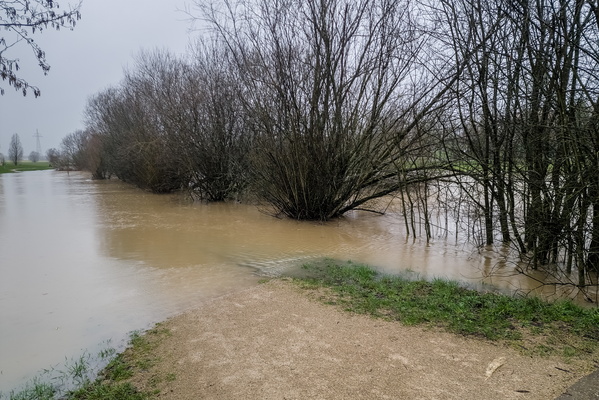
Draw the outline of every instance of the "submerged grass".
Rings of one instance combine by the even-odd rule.
[[[535,297],[525,297],[517,298],[495,293],[483,293],[462,287],[456,282],[437,279],[431,282],[420,280],[414,281],[395,276],[383,275],[366,266],[327,260],[322,263],[316,263],[304,266],[302,275],[296,278],[307,288],[317,288],[324,287],[329,289],[323,298],[326,302],[340,305],[348,310],[387,319],[400,321],[406,325],[423,324],[442,327],[455,333],[480,337],[491,340],[505,340],[511,342],[521,349],[532,354],[561,355],[567,358],[592,354],[599,350],[599,308],[586,309],[566,300],[550,303]]]
[[[17,392],[11,392],[6,398],[10,400],[51,400],[55,398],[56,392],[56,388],[51,384],[47,382],[42,381],[35,377],[32,382],[28,383],[24,388]],[[5,398],[0,392],[0,400]]]
[[[157,324],[153,329],[143,333],[136,331],[131,334],[128,348],[124,352],[117,354],[101,372],[96,380],[81,387],[77,390],[69,393],[66,399],[81,400],[111,399],[134,400],[143,400],[156,397],[160,391],[156,388],[157,384],[163,381],[171,381],[177,378],[172,373],[164,377],[154,375],[149,379],[154,385],[141,390],[129,381],[135,374],[146,372],[160,360],[153,352],[161,340],[170,335],[169,331],[163,328],[161,324]]]
[[[94,382],[86,385],[76,391],[69,394],[65,399],[88,400],[103,400],[107,399],[130,400],[145,400],[150,398],[149,394],[137,390],[132,384],[127,382],[107,384],[100,382]]]
[[[66,362],[64,367],[60,370],[53,368],[45,370],[43,374],[35,378],[18,391],[12,391],[4,396],[0,391],[0,400],[52,400],[56,399],[65,400],[95,400],[108,399],[131,400],[147,400],[157,394],[156,390],[147,391],[138,389],[128,380],[136,373],[146,370],[160,360],[152,353],[159,340],[170,333],[159,325],[144,333],[137,331],[131,333],[128,347],[124,352],[117,354],[115,348],[108,348],[101,351],[98,355],[97,359],[86,353],[77,359]],[[98,374],[93,366],[99,359],[111,360]],[[174,375],[170,374],[163,379],[166,381],[175,379]]]

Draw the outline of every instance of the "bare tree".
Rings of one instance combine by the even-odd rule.
[[[97,150],[100,154],[108,174],[113,173],[122,180],[132,182],[127,178],[130,174],[127,166],[129,165],[125,151],[127,134],[132,127],[132,123],[128,115],[122,90],[115,88],[110,88],[95,95],[88,100],[85,112],[86,119],[85,123],[88,130],[92,132],[101,139],[98,142],[99,148]]]
[[[243,104],[239,96],[240,91],[238,78],[235,74],[230,52],[219,42],[199,42],[195,48],[194,61],[185,80],[187,88],[185,102],[182,106],[193,117],[185,119],[186,125],[179,124],[183,141],[188,144],[186,153],[191,175],[190,188],[202,198],[212,201],[220,201],[239,196],[247,186],[249,179],[249,156],[253,138],[251,130],[247,129]]]
[[[18,134],[16,132],[11,138],[8,151],[8,156],[15,166],[23,159],[23,148]]]
[[[32,151],[29,155],[28,159],[33,162],[35,163],[39,161],[40,159],[40,154],[38,152],[34,151]]]
[[[46,157],[50,165],[51,166],[55,167],[55,168],[59,166],[60,162],[60,151],[54,148],[51,148],[46,151]]]
[[[354,1],[334,0],[301,2],[263,0],[256,2],[226,2],[223,9],[198,5],[219,36],[232,52],[243,87],[240,92],[248,118],[247,127],[252,130],[255,140],[252,155],[252,169],[254,188],[277,212],[293,218],[323,220],[335,217],[360,206],[369,200],[396,191],[398,184],[394,161],[398,155],[393,136],[400,132],[406,110],[402,95],[410,90],[412,68],[424,40],[411,17],[407,3],[399,0],[370,0]]]
[[[64,28],[73,29],[80,18],[81,3],[66,10],[62,11],[58,2],[51,0],[23,0],[21,1],[0,1],[0,26],[4,32],[0,40],[0,77],[16,90],[26,95],[28,90],[32,90],[35,97],[39,96],[41,92],[37,87],[31,85],[17,74],[20,67],[20,60],[9,56],[9,51],[15,46],[22,43],[30,48],[44,74],[48,73],[51,66],[47,63],[45,53],[31,36],[48,28],[58,30]],[[5,89],[0,87],[0,95],[4,95]]]
[[[137,58],[135,67],[128,71],[120,87],[108,90],[89,100],[86,112],[88,130],[94,132],[97,151],[93,151],[94,156],[102,159],[103,170],[116,175],[121,179],[156,192],[165,192],[186,188],[202,198],[212,201],[219,201],[234,197],[246,187],[248,142],[246,133],[242,128],[242,108],[224,49],[212,46],[197,45],[194,63],[189,63],[165,51],[142,52]]]
[[[473,210],[481,216],[486,245],[499,238],[506,244],[513,244],[523,260],[528,261],[520,270],[542,269],[560,284],[583,288],[593,281],[592,274],[599,263],[599,187],[597,181],[597,150],[596,107],[599,90],[599,77],[596,72],[599,65],[597,10],[594,3],[582,1],[550,0],[527,2],[476,0],[457,0],[441,2],[445,15],[445,26],[455,54],[471,52],[473,56],[455,86],[453,113],[447,120],[452,132],[447,151],[460,184],[475,206]]]
[[[99,137],[95,144],[102,146],[93,153],[100,156],[106,173],[116,175],[119,179],[158,193],[170,192],[185,187],[189,181],[189,175],[180,152],[186,145],[180,142],[177,131],[170,131],[168,122],[170,116],[164,112],[171,109],[168,105],[182,92],[181,84],[171,72],[178,69],[178,61],[168,55],[164,63],[151,57],[144,61],[143,57],[139,57],[137,68],[126,73],[126,77],[120,87],[107,90],[90,99],[86,110],[87,122],[87,129]],[[174,107],[180,119],[186,110]],[[149,59],[155,62],[146,64]]]
[[[61,167],[67,170],[80,170],[85,168],[85,160],[84,153],[86,148],[87,134],[84,130],[77,130],[64,137],[61,142]]]
[[[108,167],[107,158],[104,147],[104,137],[100,134],[89,129],[86,129],[86,140],[84,146],[82,157],[83,158],[82,162],[86,170],[90,171],[92,175],[92,179],[108,179],[112,174]]]

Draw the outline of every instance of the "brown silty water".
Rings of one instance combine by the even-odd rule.
[[[112,339],[112,345],[120,346],[131,330],[140,329],[216,297],[257,284],[263,275],[277,275],[287,268],[324,257],[367,263],[386,273],[410,272],[423,278],[439,277],[459,280],[473,285],[492,284],[505,290],[526,290],[539,286],[537,282],[513,273],[513,266],[496,252],[480,251],[439,234],[431,242],[407,237],[402,217],[391,207],[385,216],[359,211],[327,223],[302,222],[275,218],[250,205],[234,203],[214,204],[195,203],[182,195],[152,195],[117,181],[91,181],[86,174],[42,171],[0,176],[0,363],[0,391],[10,390],[40,370],[87,351],[94,353]]]

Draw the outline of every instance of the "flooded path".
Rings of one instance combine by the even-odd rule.
[[[110,340],[113,346],[123,343],[130,331],[140,329],[221,295],[255,285],[262,275],[276,274],[286,267],[315,258],[328,257],[367,263],[391,274],[411,270],[423,278],[442,277],[478,284],[496,263],[491,256],[485,257],[442,239],[428,246],[424,241],[407,239],[401,218],[393,212],[383,216],[361,212],[350,213],[347,217],[325,224],[278,219],[262,213],[254,206],[239,204],[199,204],[177,195],[153,195],[116,181],[90,181],[87,174],[40,171],[0,175],[0,391],[8,391],[41,370],[81,354],[85,350],[96,352]],[[526,287],[526,281],[515,276],[490,282],[508,289]]]

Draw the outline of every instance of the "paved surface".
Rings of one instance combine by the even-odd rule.
[[[596,371],[582,378],[572,386],[563,394],[555,400],[595,400],[599,399],[599,370]]]

